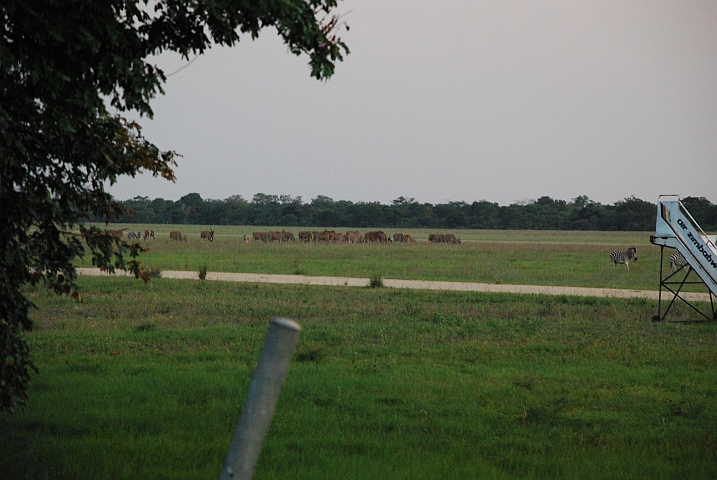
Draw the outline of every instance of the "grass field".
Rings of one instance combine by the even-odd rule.
[[[285,316],[297,320],[304,328],[254,478],[406,479],[465,478],[717,478],[717,323],[652,323],[656,301],[331,287],[286,286],[155,279],[147,285],[130,278],[80,278],[84,304],[37,289],[27,291],[39,308],[34,315],[36,330],[27,336],[41,374],[34,377],[27,411],[0,415],[0,457],[0,470],[9,478],[95,479],[100,478],[217,478],[272,316]],[[236,271],[260,271],[273,265],[274,273],[292,273],[291,268],[308,269],[307,275],[355,268],[357,276],[370,276],[380,267],[385,278],[414,268],[414,278],[457,279],[458,266],[483,251],[503,253],[494,272],[512,269],[510,284],[561,281],[577,269],[574,257],[589,257],[608,278],[638,280],[652,260],[641,252],[637,264],[613,271],[604,251],[630,246],[637,235],[622,242],[605,233],[605,244],[579,241],[585,234],[566,233],[533,250],[531,242],[514,244],[501,240],[465,242],[457,248],[425,245],[348,246],[234,244],[219,231],[215,244],[172,245],[160,238],[149,246],[159,269],[205,261],[211,270],[226,268],[229,248],[238,250]],[[546,255],[550,251],[552,273],[524,267]],[[433,255],[451,263],[451,268],[417,266]],[[487,274],[477,266],[472,275]],[[690,314],[680,305],[676,314]],[[511,255],[519,266],[509,267]]]
[[[379,276],[386,278],[493,283],[657,290],[659,283],[660,248],[649,243],[649,232],[589,232],[460,230],[457,235],[463,240],[462,245],[427,244],[428,230],[405,230],[419,240],[414,244],[305,244],[299,243],[265,244],[261,242],[244,243],[241,236],[254,230],[263,231],[269,227],[218,227],[214,243],[200,242],[199,231],[208,227],[171,225],[154,227],[158,240],[142,243],[150,249],[140,258],[147,267],[162,270],[184,270],[197,271],[205,265],[209,271],[226,272],[311,275],[316,276],[341,276],[368,278]],[[639,261],[631,262],[629,273],[622,264],[613,270],[609,255],[612,250],[625,250],[632,246],[637,247]],[[169,241],[169,230],[183,230],[189,241],[181,244]],[[669,261],[664,258],[665,269],[669,269]],[[703,288],[691,287],[695,291],[707,291]],[[299,230],[286,227],[296,235]],[[279,231],[284,227],[271,227]],[[83,265],[90,265],[88,258]]]
[[[577,231],[521,230],[478,230],[464,229],[456,230],[416,229],[381,228],[388,234],[399,233],[408,233],[421,242],[427,242],[429,233],[454,233],[461,241],[474,242],[492,242],[496,241],[525,242],[589,243],[607,245],[615,244],[633,246],[637,244],[649,244],[649,235],[655,232],[611,232]],[[211,228],[215,228],[216,238],[241,238],[245,234],[251,235],[254,231],[291,231],[296,236],[300,230],[322,231],[326,229],[342,232],[356,228],[330,227],[246,226],[217,226]],[[158,224],[150,225],[128,224],[110,224],[106,228],[117,229],[125,228],[129,231],[143,231],[147,228],[153,229],[158,239],[169,239],[169,231],[181,231],[191,239],[199,240],[199,233],[211,227],[200,225]],[[379,228],[359,228],[360,233],[373,230],[379,230]],[[96,224],[101,228],[105,228],[103,224]]]

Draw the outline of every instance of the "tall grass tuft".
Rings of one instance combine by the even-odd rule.
[[[384,285],[383,280],[380,274],[376,274],[376,275],[371,276],[369,280],[369,287],[372,288],[380,288],[384,287]]]
[[[161,269],[157,267],[151,267],[145,270],[151,279],[152,278],[160,278],[162,273]]]
[[[296,259],[294,259],[293,262],[294,267],[293,274],[296,275],[305,275],[307,274],[306,270],[302,267],[301,263]]]
[[[205,264],[201,266],[200,266],[198,275],[200,280],[204,280],[206,279],[207,269],[207,265]]]

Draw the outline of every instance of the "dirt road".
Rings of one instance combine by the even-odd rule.
[[[384,287],[391,288],[479,292],[578,296],[601,297],[658,299],[658,291],[551,286],[515,285],[457,282],[427,281],[416,280],[383,279]],[[369,278],[308,276],[298,275],[282,275],[216,272],[207,272],[205,280],[236,282],[334,286],[365,287],[369,285]],[[198,272],[192,271],[162,271],[161,278],[198,280]],[[709,293],[680,293],[684,298],[690,301],[701,302],[710,302]],[[78,273],[82,275],[99,276],[108,276],[109,274],[98,269],[84,268],[78,268]],[[118,271],[116,276],[128,276],[126,272]],[[662,299],[669,298],[665,292]]]

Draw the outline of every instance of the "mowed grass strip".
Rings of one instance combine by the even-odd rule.
[[[53,478],[217,478],[272,316],[289,316],[304,328],[254,478],[714,478],[717,473],[717,373],[717,326],[713,323],[651,323],[655,301],[372,289],[242,284],[156,279],[147,285],[129,278],[82,278],[83,304],[36,289],[28,291],[40,309],[34,316],[37,330],[27,336],[42,374],[34,377],[29,408],[13,416],[3,414],[2,450],[0,469],[16,479],[47,472]]]
[[[244,242],[241,234],[232,232],[231,228],[241,231],[239,227],[218,227],[215,242],[199,241],[198,226],[193,226],[197,231],[184,243],[170,242],[167,235],[158,233],[158,240],[142,243],[150,249],[139,258],[148,269],[198,271],[205,266],[209,272],[228,272],[371,278],[376,277],[399,279],[580,287],[657,290],[659,285],[660,248],[649,244],[649,233],[631,232],[502,232],[477,230],[461,232],[474,239],[458,245],[432,244],[424,240],[413,244],[321,244]],[[631,262],[629,271],[622,264],[613,269],[609,256],[612,250],[624,251],[631,246],[637,246],[639,260]],[[685,290],[706,292],[705,287],[688,285]],[[670,250],[666,250],[663,269],[668,272]],[[77,265],[89,266],[89,258]],[[532,234],[537,238],[529,242]]]

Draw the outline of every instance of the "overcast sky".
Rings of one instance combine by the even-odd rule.
[[[569,201],[581,194],[606,205],[633,195],[655,203],[659,194],[703,196],[717,204],[717,0],[632,1],[434,0],[350,0],[338,3],[351,30],[341,35],[352,51],[327,83],[310,78],[307,58],[290,55],[273,28],[264,30],[257,42],[245,37],[236,48],[214,48],[168,79],[164,94],[153,101],[154,120],[141,119],[144,135],[162,149],[180,152],[176,184],[147,176],[124,178],[109,190],[120,200],[141,196],[176,200],[193,191],[205,198],[224,199],[237,194],[250,201],[255,193],[300,196],[306,203],[320,194],[339,200],[389,203],[400,196],[431,203],[486,200],[504,205],[545,196]],[[155,60],[168,75],[188,63],[168,54]]]

